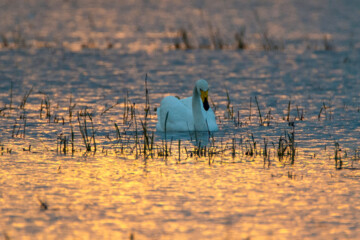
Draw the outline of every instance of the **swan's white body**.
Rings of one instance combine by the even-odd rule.
[[[156,127],[158,131],[174,132],[175,131],[217,131],[218,129],[214,113],[208,104],[207,96],[208,92],[208,83],[202,79],[196,82],[193,92],[193,96],[180,100],[173,96],[165,97],[161,102],[160,108],[157,109],[158,122]]]

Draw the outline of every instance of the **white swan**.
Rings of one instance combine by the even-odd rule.
[[[158,119],[156,127],[158,131],[174,132],[175,131],[217,131],[218,128],[213,110],[210,108],[208,100],[208,90],[209,90],[207,81],[201,79],[196,82],[193,92],[193,96],[180,100],[173,96],[165,97],[161,102],[160,106],[157,111]]]

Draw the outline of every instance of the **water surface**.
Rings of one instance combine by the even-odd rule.
[[[295,1],[253,1],[249,3],[202,1],[187,3],[136,1],[129,3],[83,1],[5,1],[0,11],[6,20],[0,23],[11,46],[0,48],[0,166],[0,229],[6,239],[128,239],[132,233],[136,239],[359,239],[360,195],[358,151],[360,106],[359,90],[359,52],[357,18],[360,6],[356,1],[306,3]],[[194,82],[200,78],[208,79],[210,87],[211,105],[215,112],[220,131],[212,134],[166,134],[157,133],[155,129],[157,118],[155,110],[164,96],[173,95],[183,98],[191,95]],[[209,20],[228,44],[225,49],[198,49],[202,43],[209,43],[207,24]],[[276,42],[284,44],[285,48],[278,51],[263,51],[261,31],[256,13]],[[191,32],[194,50],[174,50],[174,36],[181,27]],[[235,50],[233,35],[242,26],[246,26],[246,39],[249,49]],[[290,148],[290,136],[294,139],[295,156],[278,157],[279,140]],[[154,133],[153,152],[144,155],[144,133],[142,125],[145,121],[149,137]],[[91,151],[87,151],[81,134],[85,118]],[[146,74],[151,113],[145,117],[145,82]],[[12,36],[12,32],[20,33],[26,41],[25,47]],[[326,34],[334,48],[326,50],[323,39]],[[199,156],[195,152],[200,141],[206,154]],[[165,145],[171,152],[169,157],[164,156]],[[63,142],[68,143],[65,152]],[[94,133],[96,149],[92,137]]]

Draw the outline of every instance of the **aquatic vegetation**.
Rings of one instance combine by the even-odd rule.
[[[102,153],[110,154],[133,155],[137,158],[141,156],[153,158],[162,157],[173,159],[180,163],[185,159],[194,157],[209,158],[209,164],[220,158],[222,160],[228,158],[233,159],[246,157],[255,158],[262,156],[262,161],[270,166],[271,162],[271,150],[269,146],[269,137],[273,139],[272,144],[274,148],[274,154],[282,164],[295,164],[299,152],[295,136],[295,126],[297,121],[304,121],[304,111],[297,106],[295,116],[291,119],[291,101],[287,102],[286,114],[283,119],[288,125],[276,141],[276,136],[260,136],[258,140],[251,132],[244,137],[241,133],[234,134],[230,141],[223,141],[224,136],[217,136],[209,132],[189,132],[181,135],[171,134],[166,129],[167,121],[165,121],[165,130],[163,134],[156,133],[152,123],[156,117],[151,115],[150,98],[146,74],[145,81],[145,89],[144,108],[132,102],[127,92],[122,103],[118,102],[109,106],[105,106],[101,113],[97,114],[90,112],[88,107],[80,109],[71,96],[67,109],[68,119],[64,117],[65,111],[58,116],[52,113],[51,99],[47,94],[41,98],[39,120],[43,119],[43,114],[47,124],[57,124],[53,127],[63,129],[56,136],[56,148],[52,150],[59,154],[82,154],[82,149],[93,154],[99,154],[96,149],[103,148]],[[10,119],[15,119],[15,124],[11,128],[11,137],[25,138],[27,125],[33,126],[33,124],[26,121],[29,117],[25,107],[33,88],[31,88],[24,96],[16,108],[13,102],[11,108],[4,106],[3,115]],[[249,115],[241,119],[239,110],[236,120],[229,92],[225,90],[226,104],[223,112],[225,116],[219,127],[223,128],[228,125],[240,129],[244,127],[254,130],[251,126],[251,116],[252,98],[250,98]],[[102,140],[98,143],[96,135],[103,136],[97,129],[102,127],[96,123],[112,111],[117,111],[121,109],[122,104],[122,118],[113,123],[113,129],[106,137],[110,142]],[[270,128],[271,111],[263,118],[257,96],[254,96],[260,127],[266,126]],[[323,113],[326,119],[333,119],[332,108],[323,103],[317,118],[320,120]],[[342,169],[344,162],[341,157],[341,150],[336,142],[335,147],[335,169]],[[5,148],[2,144],[2,154],[14,152],[12,148]],[[23,147],[23,151],[30,151],[31,147],[37,147],[31,144],[27,147]],[[344,164],[353,166],[354,161],[349,161]],[[73,121],[74,111],[78,122]],[[357,154],[355,150],[353,159],[357,159]],[[34,121],[35,114],[29,118]],[[172,145],[177,142],[177,148]],[[14,96],[11,92],[10,99]],[[241,125],[248,121],[247,125]],[[263,145],[259,147],[261,140]],[[280,124],[275,122],[272,124]]]

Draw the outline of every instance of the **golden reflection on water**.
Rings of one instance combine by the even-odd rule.
[[[147,159],[121,155],[109,156],[99,153],[94,156],[62,156],[50,152],[44,153],[18,152],[18,157],[8,154],[3,155],[0,162],[2,211],[1,226],[10,237],[52,239],[61,236],[67,239],[79,238],[94,239],[99,237],[105,239],[128,238],[131,232],[138,239],[174,239],[195,238],[231,239],[248,238],[264,239],[275,235],[277,239],[304,238],[314,236],[321,237],[342,235],[350,225],[356,227],[356,214],[360,209],[360,205],[350,200],[358,197],[358,182],[351,179],[360,177],[358,173],[349,171],[338,173],[330,170],[333,166],[328,166],[329,170],[325,171],[308,159],[298,157],[294,166],[284,166],[273,159],[269,168],[263,166],[262,157],[250,158],[238,155],[234,160],[225,156],[216,157],[214,163],[208,165],[208,159],[192,157],[176,164],[176,157]],[[44,201],[48,206],[48,210],[40,210],[39,201]]]

